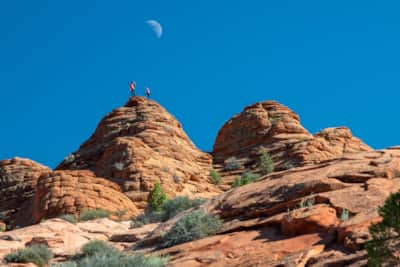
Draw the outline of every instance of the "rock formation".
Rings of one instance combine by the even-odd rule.
[[[184,132],[180,123],[156,102],[140,97],[134,97],[129,100],[124,107],[115,109],[103,119],[90,139],[81,145],[78,151],[72,154],[57,167],[58,170],[69,169],[74,170],[87,169],[93,171],[97,176],[104,177],[119,184],[124,193],[141,208],[145,207],[148,193],[156,181],[160,181],[163,188],[169,196],[177,195],[210,196],[220,191],[209,181],[209,170],[212,165],[212,159],[210,155],[197,149]]]
[[[130,229],[129,222],[115,222],[104,219],[74,225],[60,219],[51,219],[43,223],[0,234],[0,256],[13,250],[31,244],[46,244],[55,252],[57,261],[63,261],[91,239],[107,240],[118,249],[171,256],[170,266],[351,266],[367,266],[367,256],[363,246],[371,237],[367,227],[380,221],[377,210],[390,194],[400,190],[400,147],[396,147],[375,151],[358,139],[346,127],[328,128],[312,135],[301,126],[298,115],[283,105],[270,101],[257,103],[248,107],[223,125],[217,136],[212,155],[199,151],[185,134],[179,122],[155,102],[141,97],[134,97],[123,107],[115,109],[102,120],[93,135],[77,151],[65,158],[55,171],[29,160],[19,159],[0,161],[0,225],[22,226],[67,213],[76,215],[86,209],[101,208],[113,211],[124,210],[128,216],[139,214],[145,206],[147,196],[155,181],[159,181],[170,197],[177,195],[202,196],[210,198],[197,209],[221,217],[223,224],[217,235],[163,249],[159,245],[165,235],[189,210],[182,212],[165,222],[146,225],[140,228]],[[253,183],[232,189],[230,179],[247,171],[259,172],[259,156],[263,150],[268,151],[273,160],[275,171],[267,175],[262,175]],[[212,167],[220,171],[224,183],[220,188],[210,183],[208,171]],[[226,170],[224,164],[229,157],[235,157],[241,166],[236,170]]]
[[[103,178],[96,177],[91,171],[56,171],[54,172],[45,173],[39,178],[33,203],[33,217],[35,221],[39,221],[43,218],[50,218],[59,216],[61,214],[80,214],[82,211],[100,208],[109,211],[118,211],[122,212],[125,218],[129,218],[139,213],[134,203],[121,192],[118,185]]]
[[[34,222],[32,219],[32,205],[35,189],[39,176],[43,173],[50,172],[50,169],[38,163],[27,159],[17,158],[12,158],[14,159],[0,161],[0,221],[4,221],[8,227],[11,227],[28,225]]]
[[[285,169],[306,164],[315,163],[342,157],[348,153],[352,153],[372,150],[358,139],[352,136],[350,130],[344,127],[326,129],[314,135],[310,134],[300,123],[299,116],[287,107],[273,101],[265,101],[248,106],[241,113],[236,115],[223,125],[219,132],[215,141],[213,155],[216,164],[223,164],[225,160],[231,157],[235,157],[245,165],[256,167],[258,159],[262,150],[267,150],[273,159],[275,164],[275,168],[279,170]]]

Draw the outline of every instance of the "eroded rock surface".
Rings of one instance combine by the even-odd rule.
[[[3,221],[8,227],[25,226],[33,223],[32,216],[32,204],[36,186],[39,176],[43,173],[50,172],[50,169],[40,164],[28,159],[14,158],[13,159],[0,161],[0,221]]]
[[[97,176],[104,177],[119,184],[124,193],[141,208],[145,207],[148,193],[156,181],[160,181],[163,188],[169,196],[180,195],[202,196],[207,197],[219,192],[216,186],[209,182],[209,170],[212,165],[212,159],[210,155],[197,149],[184,132],[180,123],[156,102],[140,97],[134,97],[129,100],[125,106],[114,110],[101,121],[93,135],[79,149],[60,164],[56,169],[85,169],[92,170]]]
[[[299,116],[287,107],[273,101],[267,101],[254,104],[247,107],[240,113],[236,115],[223,125],[219,132],[215,141],[213,153],[215,157],[214,161],[218,166],[231,157],[235,157],[244,165],[248,168],[257,169],[259,156],[263,150],[267,150],[273,159],[276,170],[283,170],[307,164],[312,164],[343,157],[350,153],[355,153],[363,151],[371,151],[371,148],[357,138],[353,137],[349,129],[345,127],[331,128],[324,129],[319,133],[312,135],[300,124]]]

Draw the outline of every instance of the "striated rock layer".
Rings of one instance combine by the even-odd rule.
[[[366,253],[363,246],[371,237],[368,231],[368,226],[381,221],[376,211],[384,202],[391,193],[398,192],[400,188],[400,147],[386,150],[356,153],[346,157],[310,166],[298,167],[264,176],[259,181],[225,192],[199,207],[209,213],[218,215],[224,222],[219,235],[157,251],[162,254],[172,254],[172,266],[366,266]],[[141,242],[146,246],[158,250],[157,245],[161,242],[163,234],[169,231],[185,213],[181,213],[167,222],[161,224]]]
[[[100,208],[109,211],[119,211],[123,213],[124,217],[129,218],[140,213],[134,203],[121,192],[118,185],[103,178],[96,177],[91,171],[56,171],[55,172],[45,173],[39,178],[34,199],[33,212],[33,218],[38,221],[43,218],[57,217],[61,214],[79,214],[83,211]]]
[[[352,136],[350,130],[344,127],[326,129],[314,135],[310,134],[300,123],[299,116],[287,107],[273,101],[267,101],[254,104],[247,107],[240,113],[236,115],[223,125],[219,132],[215,141],[213,153],[215,163],[221,164],[230,157],[236,157],[246,165],[250,166],[256,164],[262,150],[267,150],[273,158],[276,169],[288,169],[292,167],[307,164],[316,163],[342,157],[348,153],[354,153],[364,151],[371,151],[371,149],[360,140]]]
[[[81,145],[78,151],[66,158],[56,169],[61,170],[69,169],[74,170],[87,169],[93,171],[97,176],[104,177],[120,185],[123,192],[141,208],[145,207],[148,193],[156,181],[160,181],[163,188],[169,196],[177,195],[208,196],[212,195],[219,191],[214,185],[209,182],[208,172],[212,165],[212,159],[210,155],[197,149],[184,132],[180,123],[156,102],[142,97],[132,97],[125,106],[114,110],[105,117],[100,123],[91,138]]]
[[[32,204],[36,186],[39,176],[43,173],[50,172],[50,169],[40,164],[28,159],[14,158],[13,159],[0,161],[0,221],[4,221],[8,227],[21,226],[28,225],[34,222],[32,219]]]

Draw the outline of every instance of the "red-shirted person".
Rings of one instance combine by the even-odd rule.
[[[146,87],[145,90],[145,94],[148,99],[150,96],[150,94],[151,92],[149,87]]]
[[[129,84],[129,89],[131,93],[131,96],[136,96],[135,91],[136,87],[136,83],[135,81],[131,81],[130,86]]]

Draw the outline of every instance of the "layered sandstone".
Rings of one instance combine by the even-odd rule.
[[[360,140],[352,136],[350,130],[344,127],[326,129],[314,135],[310,134],[300,123],[299,116],[287,107],[273,101],[266,101],[254,104],[247,107],[240,113],[236,115],[223,125],[219,132],[215,141],[213,155],[216,164],[223,164],[225,160],[231,157],[235,157],[247,167],[253,168],[257,168],[258,158],[263,150],[268,151],[272,158],[276,169],[281,170],[312,163],[316,163],[342,157],[349,153],[354,153],[364,151],[371,151],[371,149]]]
[[[219,191],[214,185],[209,182],[209,170],[212,165],[212,159],[210,155],[197,149],[184,132],[180,123],[162,107],[154,101],[141,97],[132,97],[125,106],[114,110],[104,117],[89,140],[82,144],[79,149],[60,164],[56,169],[61,170],[67,169],[76,170],[86,169],[93,171],[97,176],[104,177],[120,185],[123,192],[141,208],[145,207],[148,193],[156,181],[160,181],[163,188],[169,196],[180,195],[202,196],[207,197],[213,195]]]
[[[4,221],[8,227],[22,226],[32,224],[32,203],[38,179],[42,173],[50,172],[50,169],[40,164],[28,159],[14,158],[13,159],[0,161],[0,221]]]
[[[129,218],[139,213],[134,203],[122,193],[118,185],[103,178],[96,177],[91,171],[57,171],[53,172],[45,173],[39,178],[33,203],[33,217],[35,221],[39,221],[43,218],[47,218],[56,217],[62,214],[71,214],[78,215],[86,210],[101,209],[113,212],[120,212],[125,218]]]

